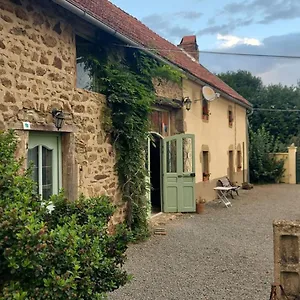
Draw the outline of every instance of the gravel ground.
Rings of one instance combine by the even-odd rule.
[[[273,280],[273,234],[272,223],[274,219],[300,219],[300,185],[283,185],[273,185],[259,186],[249,191],[241,191],[240,196],[231,201],[233,206],[227,209],[216,201],[210,202],[206,206],[204,215],[188,214],[169,222],[164,226],[167,231],[167,236],[154,236],[145,243],[130,246],[128,253],[128,260],[125,267],[134,278],[130,283],[109,295],[108,299],[112,300],[181,299],[193,299],[218,300],[222,299],[235,300],[258,300],[269,299],[270,293],[270,285]]]

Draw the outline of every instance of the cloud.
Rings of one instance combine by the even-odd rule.
[[[221,25],[217,25],[209,26],[205,28],[198,31],[197,34],[198,35],[214,34],[219,33],[224,34],[228,34],[237,28],[247,26],[253,23],[253,19],[247,19],[240,18],[236,19],[233,19],[231,20],[227,23]]]
[[[167,38],[170,40],[181,38],[186,35],[191,35],[195,33],[188,27],[181,26],[173,23],[175,15],[179,18],[189,19],[193,19],[197,18],[203,14],[191,11],[185,11],[183,12],[177,12],[172,14],[172,16],[167,14],[166,15],[154,14],[147,16],[142,19],[142,22],[148,26],[154,31],[162,36]]]
[[[228,17],[227,21],[221,25],[215,25],[214,19],[210,18],[208,22],[209,26],[196,32],[199,35],[210,35],[218,33],[226,35],[239,28],[248,26],[252,24],[270,24],[276,21],[283,20],[288,20],[300,18],[300,0],[245,0],[240,2],[235,2],[225,5],[218,13],[219,16]]]
[[[300,59],[289,59],[247,56],[225,55],[216,55],[201,53],[200,49],[200,62],[211,71],[217,73],[229,71],[236,71],[240,69],[247,70],[256,75],[262,77],[265,83],[273,83],[296,84],[300,76],[299,72],[300,66]],[[253,45],[253,43],[239,43],[228,48],[223,48],[221,52],[236,53],[269,54],[293,56],[299,55],[300,41],[300,32],[285,35],[268,37],[261,41],[259,45]],[[218,51],[218,49],[210,49],[214,51]]]
[[[218,34],[217,36],[217,40],[221,41],[220,46],[222,48],[227,48],[242,44],[256,46],[260,46],[261,44],[262,43],[258,40],[253,38],[241,38],[236,36],[230,35],[226,35]]]
[[[233,14],[240,14],[244,16],[256,16],[256,23],[265,24],[269,24],[276,21],[281,20],[300,18],[300,1],[296,0],[245,0],[241,2],[235,2],[225,5],[220,14],[226,14],[230,16]]]
[[[174,13],[175,16],[178,16],[183,18],[184,19],[192,20],[197,19],[203,15],[204,14],[200,12],[190,11],[184,11],[180,12]]]

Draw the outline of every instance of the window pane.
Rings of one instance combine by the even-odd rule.
[[[42,179],[43,199],[47,200],[52,195],[53,187],[53,168],[52,164],[53,160],[53,151],[48,149],[44,147],[42,147]]]
[[[167,172],[170,173],[176,173],[177,171],[177,145],[176,140],[173,140],[166,143],[167,159]]]
[[[169,112],[163,111],[165,112],[161,112],[161,117],[162,121],[161,128],[161,134],[164,136],[168,136],[169,130],[169,125],[170,117]]]
[[[193,146],[192,139],[190,138],[183,138],[182,150],[183,164],[183,172],[186,173],[192,173],[193,171]]]
[[[39,182],[38,171],[38,146],[37,146],[33,148],[28,150],[28,167],[32,166],[32,178],[37,184],[37,186]]]
[[[208,151],[203,151],[203,172],[207,174],[209,173],[209,160]]]
[[[77,71],[76,86],[79,88],[87,90],[92,90],[93,79],[94,78],[90,77],[89,71],[85,69],[85,65],[83,62],[79,62],[77,61],[76,69]]]

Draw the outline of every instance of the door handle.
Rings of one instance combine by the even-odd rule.
[[[183,178],[183,175],[178,175],[178,178]]]
[[[190,177],[195,177],[195,173],[190,173]]]

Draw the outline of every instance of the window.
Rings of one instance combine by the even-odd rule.
[[[33,170],[32,175],[33,180],[37,183],[37,193],[40,195],[42,199],[47,200],[54,194],[58,193],[61,186],[61,163],[60,136],[58,135],[45,134],[45,135],[32,133],[29,137],[28,155],[27,158],[28,163],[28,167],[31,166]]]
[[[202,156],[203,161],[202,159],[203,178],[203,181],[208,181],[210,176],[209,169],[209,152],[207,151],[203,151]]]
[[[94,76],[93,71],[85,59],[86,55],[90,53],[95,53],[96,51],[96,45],[91,42],[85,39],[78,36],[76,36],[76,87],[78,88],[85,89],[85,90],[97,92],[99,90],[98,87],[95,75]]]
[[[208,120],[209,118],[209,108],[208,101],[205,99],[203,99],[202,102],[202,119],[204,120]]]
[[[239,172],[242,168],[242,159],[241,152],[239,149],[237,152],[237,168]]]
[[[170,135],[170,111],[154,110],[151,115],[151,130],[160,134],[165,137]]]
[[[232,127],[233,125],[233,120],[234,120],[233,116],[233,112],[231,107],[229,107],[228,114],[228,121],[229,127]]]

